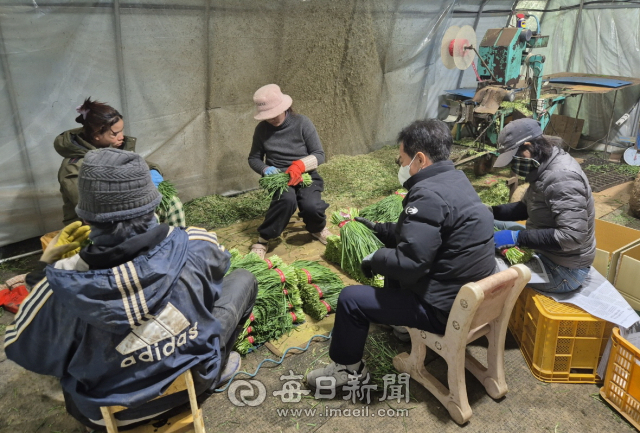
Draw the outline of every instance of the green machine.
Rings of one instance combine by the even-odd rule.
[[[478,48],[478,53],[480,60],[477,70],[481,80],[490,80],[508,87],[515,88],[520,80],[523,66],[533,67],[538,74],[535,88],[540,89],[541,85],[543,64],[545,60],[544,56],[531,54],[529,49],[546,47],[548,42],[548,36],[532,35],[531,30],[511,27],[509,28],[491,29],[487,31]]]
[[[487,30],[480,44],[476,47],[476,37],[472,26],[457,27],[453,26],[446,31],[441,46],[441,57],[445,66],[450,69],[465,69],[472,66],[476,74],[477,86],[474,93],[470,94],[467,88],[447,91],[453,98],[446,107],[450,109],[449,115],[444,121],[452,123],[456,138],[460,139],[464,128],[469,136],[473,137],[481,150],[485,144],[495,146],[499,132],[506,119],[511,118],[531,117],[540,121],[543,131],[552,113],[565,96],[560,96],[550,99],[541,99],[543,68],[545,59],[543,55],[534,53],[533,49],[547,46],[549,37],[531,33],[529,29],[518,27],[510,27]],[[477,55],[477,68],[474,62]]]

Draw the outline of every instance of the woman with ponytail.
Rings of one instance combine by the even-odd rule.
[[[135,152],[136,138],[124,135],[124,120],[122,115],[114,108],[106,104],[93,100],[89,97],[85,99],[84,103],[76,108],[78,115],[75,120],[81,127],[66,131],[57,136],[54,142],[55,150],[64,158],[58,173],[58,178],[63,199],[63,222],[65,226],[79,220],[75,209],[78,202],[78,174],[86,153],[92,150],[109,147],[128,151]],[[186,226],[182,204],[172,183],[163,180],[159,167],[155,164],[147,162],[153,182],[163,195],[163,200],[156,210],[159,221],[176,226]]]

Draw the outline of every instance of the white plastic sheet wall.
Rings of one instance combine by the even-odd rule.
[[[640,65],[640,5],[635,3],[617,2],[596,3],[585,2],[582,12],[578,7],[564,11],[546,13],[542,23],[542,33],[550,35],[550,47],[546,49],[547,61],[545,65],[545,72],[560,72],[566,71],[628,77],[639,77]],[[638,133],[638,107],[634,109],[629,120],[619,127],[615,125],[616,121],[640,100],[640,88],[638,86],[615,93],[585,95],[580,110],[579,117],[585,119],[584,134],[594,141],[604,144],[611,123],[612,125],[609,141],[615,144],[624,144],[624,137],[636,137]],[[563,109],[564,114],[574,116],[578,110],[579,96],[567,100]],[[546,7],[552,10],[580,5],[577,1],[552,1]],[[575,33],[575,44],[573,54],[571,49]],[[581,17],[576,32],[577,17]],[[608,150],[616,150],[609,145]]]
[[[474,25],[481,7],[484,11],[477,20],[478,41],[487,29],[505,26],[514,1],[304,0],[269,1],[261,0],[1,0],[0,5],[0,127],[0,246],[60,229],[62,217],[57,172],[62,159],[51,146],[60,132],[77,126],[75,108],[87,95],[118,108],[125,117],[126,134],[138,137],[137,152],[162,166],[166,177],[176,183],[183,201],[202,195],[231,193],[253,188],[258,180],[246,162],[255,123],[252,117],[252,94],[258,87],[274,81],[293,97],[295,110],[310,117],[316,125],[328,155],[365,153],[393,141],[399,130],[418,117],[442,117],[443,89],[474,86],[475,78],[470,68],[463,73],[446,69],[439,60],[440,39],[449,25]],[[572,71],[629,75],[640,66],[638,54],[638,9],[615,9],[602,16],[600,11],[584,10]],[[542,25],[544,34],[551,35],[546,72],[565,71],[576,11],[547,13]],[[581,113],[589,118],[589,131],[608,126],[607,104],[584,104]],[[518,8],[555,8],[570,2],[521,1]],[[638,94],[618,96],[620,114],[637,100]],[[619,62],[617,49],[629,51],[627,61]]]

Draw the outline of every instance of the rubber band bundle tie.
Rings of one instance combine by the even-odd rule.
[[[286,278],[284,274],[280,269],[276,268],[275,267],[275,271],[280,275],[281,281],[282,283],[286,282]]]
[[[300,269],[306,274],[308,283],[311,283],[312,281],[312,276],[308,270],[304,268]]]

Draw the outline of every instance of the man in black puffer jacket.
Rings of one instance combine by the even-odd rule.
[[[397,223],[376,224],[363,218],[356,219],[373,230],[385,246],[363,260],[362,268],[365,275],[379,274],[385,277],[385,288],[358,285],[347,287],[340,293],[330,349],[330,357],[334,362],[324,368],[313,370],[307,376],[307,383],[315,389],[318,379],[335,378],[335,388],[347,384],[349,374],[368,374],[362,358],[370,322],[418,328],[433,333],[443,334],[453,302],[462,285],[490,276],[495,268],[492,215],[481,201],[463,172],[456,169],[449,159],[452,137],[446,123],[433,119],[413,122],[399,133],[400,159],[399,181],[408,191],[403,203],[404,209]]]

